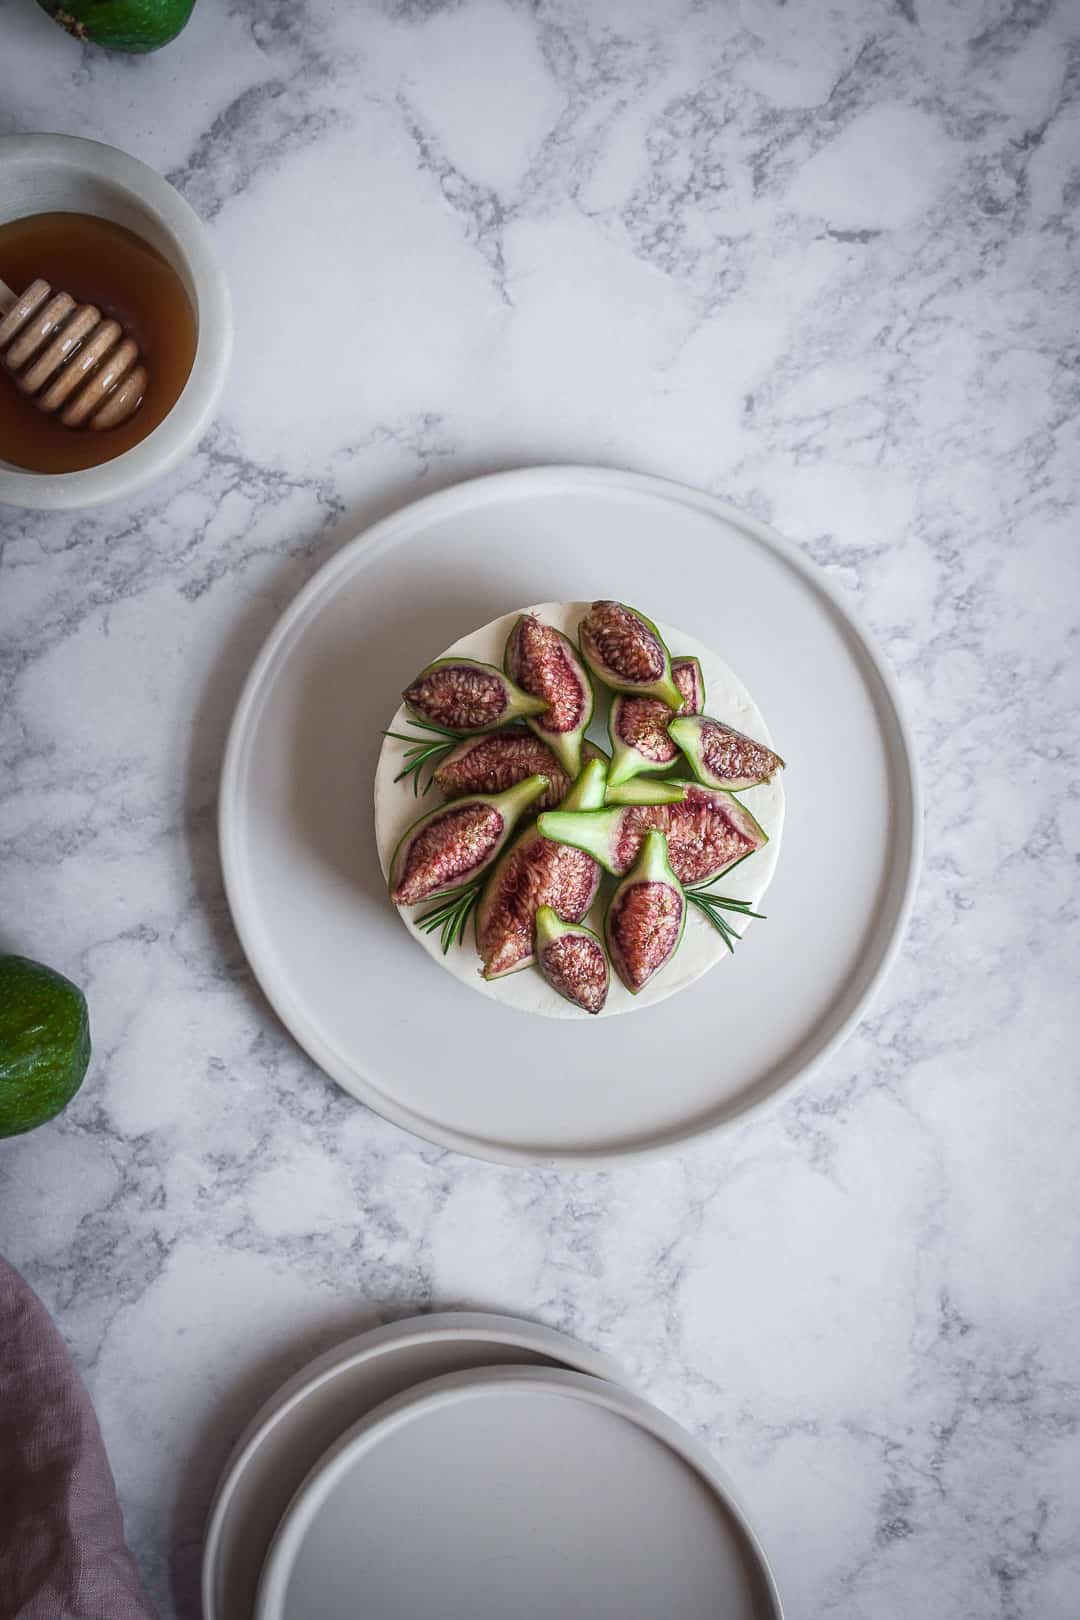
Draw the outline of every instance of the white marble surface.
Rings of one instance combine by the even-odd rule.
[[[639,1387],[704,1436],[737,1478],[773,1557],[791,1616],[1062,1619],[1080,1611],[1080,1464],[1076,866],[1080,829],[1076,728],[1080,8],[1060,0],[815,0],[809,4],[439,0],[201,0],[187,33],[157,58],[117,61],[68,41],[27,0],[0,0],[0,131],[63,129],[119,143],[167,173],[212,225],[239,311],[236,365],[219,423],[176,476],[133,505],[72,517],[1,514],[0,927],[5,945],[51,961],[87,985],[97,1048],[92,1077],[60,1123],[0,1149],[1,1242],[57,1315],[98,1402],[135,1548],[163,1613],[192,1620],[200,1522],[222,1455],[257,1401],[311,1351],[376,1318],[442,1305],[477,1305],[539,1316],[622,1358]],[[229,712],[254,652],[282,604],[333,550],[381,511],[475,471],[560,460],[626,465],[704,485],[769,518],[829,570],[887,645],[909,703],[926,767],[929,854],[911,940],[874,1014],[842,1054],[776,1113],[705,1149],[610,1174],[528,1174],[485,1167],[419,1145],[339,1095],[285,1037],[245,972],[223,904],[212,828],[217,774]]]

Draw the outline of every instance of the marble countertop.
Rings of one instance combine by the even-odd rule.
[[[184,466],[142,499],[82,516],[0,512],[0,943],[57,965],[87,986],[97,1053],[85,1090],[55,1125],[0,1147],[0,1242],[59,1319],[97,1402],[137,1556],[163,1615],[193,1620],[201,1522],[224,1452],[257,1403],[306,1356],[374,1320],[447,1305],[515,1311],[563,1328],[620,1359],[638,1387],[705,1438],[742,1487],[793,1617],[1073,1617],[1080,1593],[1080,1271],[1076,1212],[1079,775],[1077,751],[1080,12],[1053,0],[845,0],[798,5],[494,0],[203,0],[182,38],[151,59],[113,59],[64,38],[28,0],[2,0],[0,132],[60,129],[118,143],[165,172],[209,222],[232,282],[239,324],[234,369],[219,420]],[[464,476],[527,462],[625,465],[717,491],[774,523],[828,571],[886,646],[910,708],[925,770],[928,857],[904,955],[870,1017],[842,1053],[775,1112],[701,1149],[605,1174],[524,1173],[473,1163],[414,1141],[341,1095],[278,1027],[245,968],[223,900],[213,829],[217,777],[229,714],[256,649],[286,600],[341,543],[391,507]]]

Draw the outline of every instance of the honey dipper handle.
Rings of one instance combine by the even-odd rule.
[[[119,323],[88,303],[79,305],[68,292],[54,292],[49,283],[38,277],[18,296],[0,280],[0,358],[18,386],[45,413],[55,412],[65,427],[101,430],[119,425],[134,413],[146,392],[148,376],[135,341],[124,333]]]

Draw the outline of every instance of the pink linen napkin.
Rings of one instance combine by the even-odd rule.
[[[125,1542],[114,1482],[93,1408],[62,1339],[44,1306],[17,1272],[0,1257],[0,1615],[6,1620],[156,1620]]]

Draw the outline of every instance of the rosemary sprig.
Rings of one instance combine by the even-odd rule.
[[[459,943],[463,940],[468,921],[479,898],[481,885],[477,881],[447,892],[438,897],[438,903],[433,909],[417,917],[417,925],[426,933],[441,932],[442,953],[447,954],[455,942]]]
[[[423,737],[386,730],[383,735],[411,745],[406,751],[404,768],[394,778],[395,783],[411,776],[415,798],[428,792],[433,784],[435,768],[443,756],[461,740],[461,734],[422,720],[416,719],[409,722],[423,731],[439,736],[440,741],[429,741]],[[425,785],[421,788],[421,779],[424,767],[433,761],[431,773]]]
[[[463,738],[464,733],[422,719],[416,716],[410,715],[407,722],[415,728],[459,741]],[[401,737],[403,735],[386,730],[385,735]],[[402,740],[413,741],[417,739],[406,736]]]
[[[686,898],[705,916],[718,932],[730,953],[734,954],[735,945],[743,938],[730,924],[723,912],[728,912],[749,918],[765,920],[764,914],[754,911],[748,901],[733,899],[711,893],[706,885],[698,888],[685,889]]]

